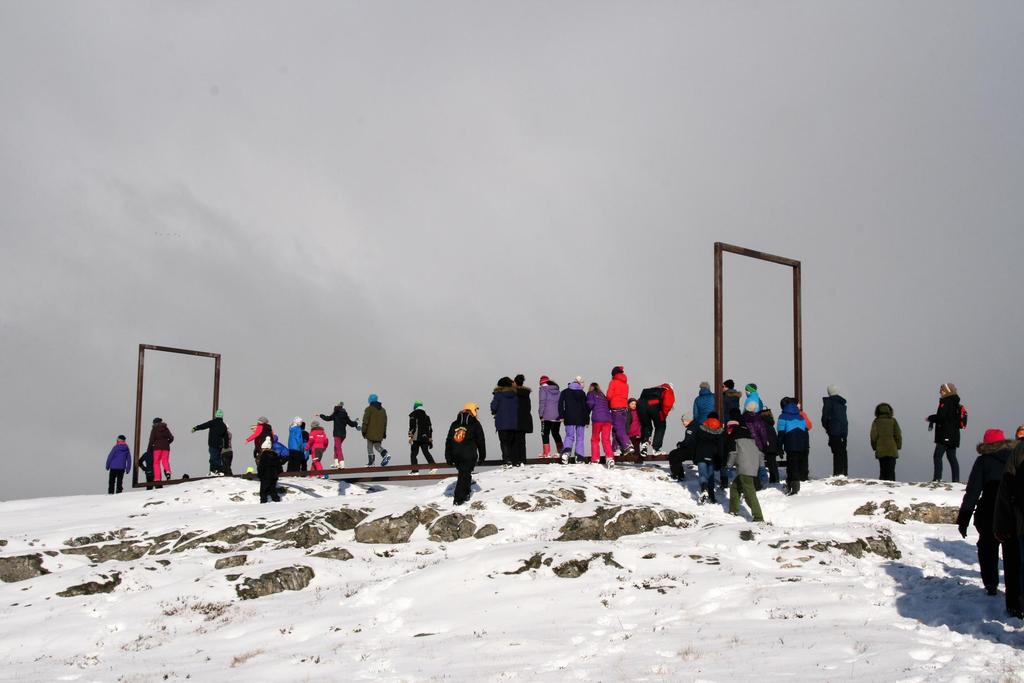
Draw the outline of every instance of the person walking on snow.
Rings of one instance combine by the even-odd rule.
[[[674,405],[675,400],[674,389],[670,383],[664,383],[656,387],[647,388],[642,391],[638,399],[637,404],[642,427],[642,450],[646,447],[648,452],[657,455],[664,455],[662,449],[667,423],[667,417]]]
[[[582,378],[577,376],[560,395],[559,410],[564,420],[566,431],[563,450],[560,455],[561,463],[568,464],[572,461],[575,454],[575,461],[583,460],[585,447],[584,442],[586,426],[589,421],[589,410],[587,406],[587,398],[582,387]]]
[[[807,460],[809,452],[809,438],[807,424],[795,399],[787,397],[781,401],[782,410],[777,425],[777,432],[786,455],[787,464],[786,468],[787,472],[786,491],[787,495],[795,495],[799,493],[800,487],[800,482],[806,480]]]
[[[699,425],[703,425],[708,416],[714,411],[716,411],[716,399],[710,388],[710,384],[705,381],[700,383],[699,388],[699,392],[693,403],[693,411],[694,419]]]
[[[598,383],[594,382],[589,385],[589,390],[586,398],[592,424],[591,449],[591,464],[600,463],[600,451],[602,446],[604,450],[606,466],[610,468],[615,466],[615,460],[612,449],[611,440],[612,418],[607,398]]]
[[[222,451],[226,442],[227,428],[223,420],[223,410],[216,409],[213,419],[192,427],[192,432],[208,430],[209,476],[219,476],[223,474]]]
[[[985,432],[983,441],[977,448],[979,455],[972,468],[957,519],[958,529],[962,537],[966,538],[972,516],[979,535],[977,546],[981,577],[988,596],[997,595],[999,580],[999,552],[1002,545],[1005,591],[1005,602],[1008,615],[1017,618],[1024,616],[1021,611],[1020,550],[1015,535],[1001,541],[995,536],[995,510],[1000,484],[1016,443],[1005,439],[1004,431],[997,429],[990,429]]]
[[[329,440],[320,422],[315,420],[311,422],[309,436],[306,447],[308,453],[310,457],[310,476],[323,471],[323,456],[329,446]]]
[[[827,390],[827,396],[823,398],[823,406],[821,423],[828,437],[828,444],[833,456],[833,476],[848,476],[848,463],[847,446],[848,432],[847,401],[839,393],[837,385],[828,385]]]
[[[343,443],[347,435],[347,427],[358,428],[357,422],[351,420],[349,415],[345,409],[343,401],[339,401],[335,406],[331,415],[320,414],[320,419],[333,423],[333,439],[334,469],[344,468],[344,462]]]
[[[374,466],[375,450],[381,454],[381,466],[387,467],[391,458],[386,449],[381,444],[386,439],[388,418],[385,410],[375,394],[369,394],[368,399],[368,405],[364,412],[361,424],[361,432],[367,443],[368,468]]]
[[[611,371],[611,379],[606,394],[612,415],[614,448],[618,450],[621,455],[627,456],[633,453],[633,448],[628,437],[626,421],[628,407],[629,393],[628,378],[625,373],[623,366],[614,366]]]
[[[153,424],[149,438],[147,449],[152,453],[154,476],[156,482],[161,481],[161,476],[168,481],[172,478],[170,462],[170,445],[175,438],[167,426],[160,417],[153,418]]]
[[[514,456],[514,465],[518,467],[524,465],[527,459],[526,440],[526,434],[532,434],[534,429],[532,413],[531,389],[525,386],[525,375],[517,374],[514,378],[518,403],[517,422],[513,452]]]
[[[433,447],[431,419],[425,411],[422,402],[416,401],[413,406],[413,410],[409,415],[409,442],[411,446],[410,461],[412,466],[411,473],[418,474],[418,455],[421,450],[427,462],[432,465],[436,463],[429,449]]]
[[[449,428],[445,443],[445,462],[457,468],[458,476],[453,495],[455,506],[463,505],[470,498],[473,471],[477,463],[482,464],[486,458],[486,447],[483,429],[478,419],[478,406],[474,403],[466,403]]]
[[[875,418],[870,429],[870,444],[879,465],[879,479],[885,481],[895,481],[895,467],[902,445],[902,434],[900,426],[894,415],[891,405],[887,403],[879,403],[875,410]]]
[[[516,388],[512,379],[506,376],[499,379],[497,385],[493,391],[490,408],[498,435],[502,462],[504,468],[512,467],[516,460],[514,452],[516,438],[515,434],[519,424],[519,402]]]
[[[732,515],[738,515],[741,493],[751,511],[753,522],[764,522],[763,515],[757,497],[755,483],[764,460],[763,452],[758,448],[751,432],[744,422],[737,422],[732,428],[727,438],[728,467],[736,467],[737,475],[730,487],[729,509]],[[739,410],[735,409],[734,414],[739,415]]]
[[[967,411],[962,405],[955,384],[947,383],[940,386],[940,402],[936,413],[928,416],[929,430],[934,430],[935,449],[933,455],[934,472],[932,481],[938,482],[942,480],[943,455],[949,460],[952,482],[959,482],[959,466],[957,458],[957,449],[960,444],[960,431],[967,427]]]
[[[130,472],[132,467],[132,457],[124,435],[118,435],[116,442],[107,457],[105,466],[108,473],[108,494],[123,493],[123,479],[126,472]]]
[[[301,471],[304,463],[304,455],[305,445],[303,441],[303,422],[301,417],[295,417],[289,428],[288,441],[287,447],[289,452],[286,471],[291,472],[296,472]]]
[[[558,455],[562,450],[563,445],[561,433],[561,416],[558,409],[560,394],[560,390],[558,384],[554,382],[546,375],[542,375],[539,382],[538,415],[542,428],[542,440],[543,450],[540,457],[549,458],[551,454],[550,441],[553,437],[555,445],[555,451]]]
[[[1000,543],[1009,544],[1015,540],[1019,550],[1021,569],[1020,573],[1024,573],[1024,442],[1018,440],[1014,445],[998,486],[994,511],[993,534]],[[1021,598],[1020,607],[1024,607],[1024,576],[1021,576]],[[1004,553],[1008,549],[1004,544]]]

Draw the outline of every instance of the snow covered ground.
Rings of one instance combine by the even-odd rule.
[[[698,507],[692,478],[682,487],[657,468],[579,466],[479,472],[472,504],[458,510],[473,519],[450,518],[452,479],[418,487],[345,485],[321,480],[281,480],[288,490],[283,504],[257,505],[257,481],[207,480],[151,492],[12,501],[0,504],[0,572],[9,583],[0,583],[0,635],[4,653],[0,679],[25,681],[453,681],[1020,680],[1024,669],[1022,624],[1005,616],[1003,597],[986,597],[977,570],[973,535],[963,541],[953,525],[890,521],[916,504],[920,515],[944,514],[959,503],[963,487],[835,481],[810,482],[798,497],[786,498],[775,488],[760,493],[767,525],[728,515],[724,505]],[[376,533],[394,542],[366,544]],[[393,523],[372,523],[391,514]]]

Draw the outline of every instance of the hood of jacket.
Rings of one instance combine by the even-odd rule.
[[[995,457],[1005,465],[1009,458],[1013,449],[1016,445],[1016,441],[1008,440],[1004,440],[988,444],[978,444],[977,451],[980,455],[986,455]]]
[[[700,396],[709,395],[713,394],[712,393],[710,389],[711,388],[704,387],[700,388],[698,395]]]
[[[875,412],[875,417],[893,417],[893,410],[890,404],[886,403],[881,403],[876,407]]]
[[[573,390],[582,391],[582,386],[578,383],[574,381],[569,384],[567,388]]]
[[[836,394],[837,395],[823,397],[823,403],[836,402],[846,406],[847,403],[846,399],[840,395]]]
[[[505,393],[516,393],[516,386],[496,386],[493,391],[492,394]]]
[[[709,420],[700,426],[700,430],[713,435],[719,435],[723,433],[724,429],[721,424],[721,423],[715,420]]]
[[[802,418],[800,409],[796,402],[789,402],[782,410],[781,416],[789,419]]]

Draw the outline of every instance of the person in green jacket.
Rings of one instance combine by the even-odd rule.
[[[870,443],[880,467],[879,479],[886,481],[895,481],[895,466],[902,444],[902,433],[898,421],[894,418],[893,409],[889,403],[880,403],[875,410],[875,418],[870,429]]]
[[[386,449],[383,448],[382,443],[386,438],[387,426],[387,414],[376,394],[371,394],[368,398],[368,405],[364,412],[361,424],[361,432],[367,443],[368,467],[374,466],[375,450],[382,455],[381,466],[387,466],[391,459]]]

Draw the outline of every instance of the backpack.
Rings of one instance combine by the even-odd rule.
[[[452,439],[454,443],[459,444],[463,443],[466,439],[468,434],[468,430],[466,426],[461,426],[461,425],[454,430]]]
[[[968,418],[968,412],[966,408],[961,404],[959,415],[959,427],[962,431],[967,428]]]

